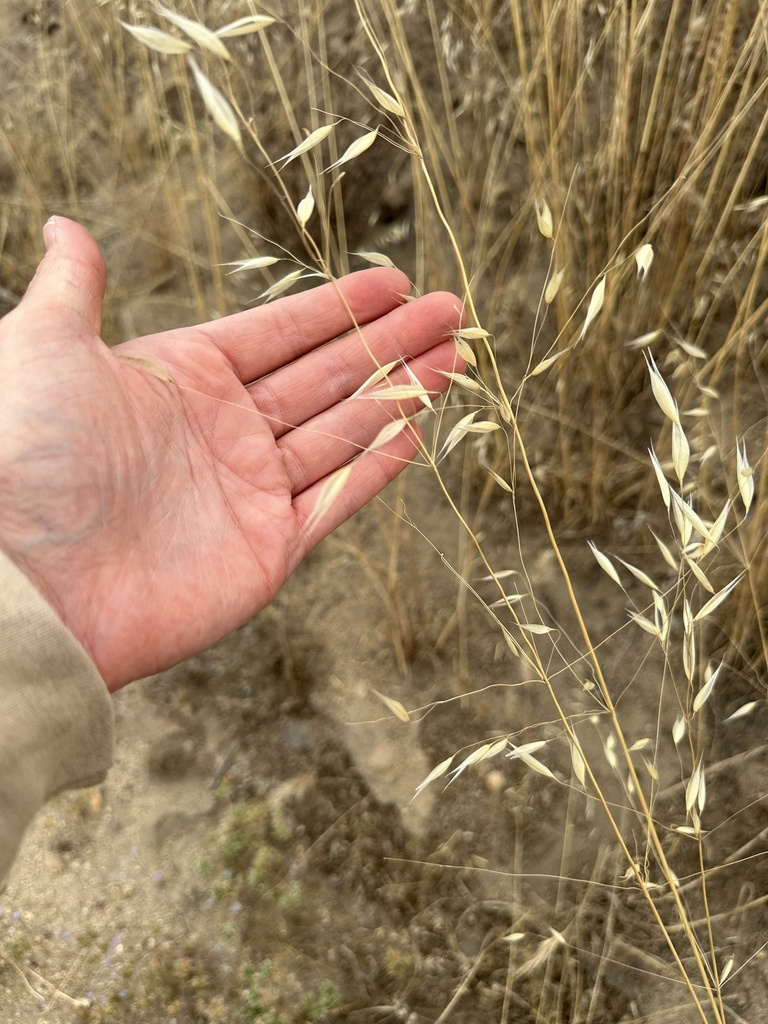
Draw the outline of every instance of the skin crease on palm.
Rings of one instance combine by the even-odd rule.
[[[372,498],[418,451],[418,434],[409,426],[377,451],[362,452],[392,418],[418,411],[419,401],[397,403],[350,397],[379,365],[403,358],[431,394],[446,390],[445,371],[464,370],[449,333],[460,325],[460,299],[440,292],[404,303],[410,284],[401,272],[384,267],[363,271],[316,289],[210,323],[139,338],[109,349],[99,337],[106,270],[97,244],[81,225],[57,216],[44,228],[47,252],[22,302],[0,322],[0,545],[51,604],[94,661],[110,690],[173,664],[217,641],[267,604],[310,548]],[[342,490],[322,516],[312,515],[325,479],[358,455]],[[137,358],[161,364],[173,381],[164,381],[142,367]],[[404,367],[390,374],[393,384],[410,382]]]

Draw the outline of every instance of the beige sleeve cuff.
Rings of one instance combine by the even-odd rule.
[[[0,890],[20,843],[25,828],[42,805],[60,790],[97,784],[102,781],[112,761],[114,730],[112,702],[105,684],[86,653],[23,573],[0,551]]]

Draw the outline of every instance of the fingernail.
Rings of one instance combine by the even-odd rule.
[[[43,239],[47,251],[55,244],[57,232],[57,220],[55,216],[52,216],[46,223],[43,228]]]

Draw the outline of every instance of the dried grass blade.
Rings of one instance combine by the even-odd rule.
[[[229,102],[200,69],[192,57],[188,59],[199,90],[204,103],[213,120],[224,133],[242,150],[242,137],[237,117]]]
[[[188,53],[191,48],[190,44],[180,39],[153,27],[132,25],[119,20],[120,25],[136,38],[140,43],[148,48],[165,55],[181,54]]]

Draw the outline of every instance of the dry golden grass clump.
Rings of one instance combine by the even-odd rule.
[[[59,46],[37,40],[48,72],[36,95],[52,113],[45,161],[32,158],[40,138],[21,129],[1,135],[3,165],[14,178],[15,205],[6,212],[1,285],[16,293],[35,251],[36,230],[52,206],[90,220],[117,255],[114,309],[137,292],[154,297],[183,274],[191,318],[229,311],[246,299],[271,300],[307,278],[333,279],[353,265],[396,261],[411,270],[417,289],[452,288],[462,294],[468,319],[455,344],[470,367],[454,376],[450,399],[437,410],[417,381],[387,389],[390,365],[367,382],[392,405],[393,431],[401,427],[399,403],[420,397],[432,427],[421,458],[465,533],[456,566],[460,685],[469,691],[484,667],[469,665],[467,601],[479,599],[517,687],[534,690],[535,721],[512,721],[438,764],[421,788],[509,759],[564,795],[563,866],[579,819],[601,817],[601,838],[590,865],[594,883],[610,892],[588,998],[579,982],[581,1006],[562,1006],[543,982],[536,1019],[601,1021],[598,995],[607,964],[626,955],[626,933],[639,923],[649,937],[645,969],[677,980],[679,1000],[652,1017],[730,1022],[728,994],[759,947],[729,946],[727,903],[739,890],[716,874],[756,851],[740,807],[707,796],[732,756],[730,722],[748,722],[764,696],[767,644],[765,408],[768,14],[757,0],[596,4],[438,1],[340,4],[197,4],[67,6]],[[563,536],[581,539],[630,617],[613,636],[597,635],[570,571]],[[585,971],[576,939],[590,902],[561,902],[548,939],[509,979]],[[538,591],[531,550],[547,548],[565,599],[558,619]],[[73,51],[98,100],[86,114],[70,100],[63,63]],[[324,491],[315,515],[323,515],[345,484],[343,469]],[[147,278],[131,268],[130,247],[155,254]],[[406,724],[422,715],[384,694],[385,706]],[[653,682],[637,697],[646,659]],[[525,931],[505,936],[513,953]]]

